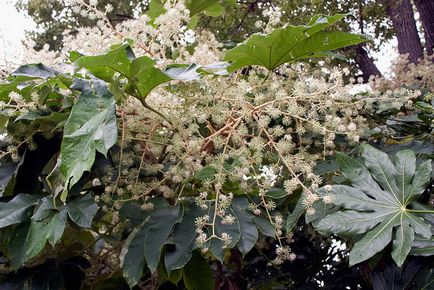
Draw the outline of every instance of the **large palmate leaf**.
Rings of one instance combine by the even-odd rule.
[[[60,179],[63,187],[61,200],[65,201],[70,188],[79,181],[85,171],[89,171],[94,163],[95,157],[97,151],[106,156],[108,149],[112,147],[117,141],[117,131],[114,99],[104,82],[97,80],[93,80],[92,87],[83,85],[83,90],[76,103],[73,107],[69,117],[64,126],[64,132],[59,159],[56,167],[50,175],[48,179],[50,182],[54,179]],[[55,189],[56,194],[61,190]]]
[[[112,49],[103,55],[91,56],[83,56],[77,59],[75,63],[77,66],[85,68],[95,76],[109,83],[114,82],[117,73],[126,78],[129,82],[130,88],[138,98],[144,98],[152,89],[160,84],[171,80],[171,78],[158,69],[154,67],[155,61],[145,56],[143,56],[136,58],[129,44],[127,43]]]
[[[81,56],[74,63],[79,67],[85,69],[98,78],[110,83],[112,92],[121,96],[125,92],[134,96],[143,102],[151,91],[153,89],[159,85],[173,80],[188,81],[195,80],[199,78],[201,74],[207,75],[212,74],[222,74],[227,65],[226,63],[218,63],[205,66],[201,66],[196,64],[172,64],[168,66],[163,70],[155,67],[156,62],[152,59],[146,56],[141,56],[136,58],[129,44],[125,44],[114,47],[105,54],[94,56]],[[125,80],[126,84],[119,85]]]
[[[232,65],[228,69],[228,71],[234,71],[245,66],[254,65],[264,66],[271,71],[283,64],[297,60],[326,55],[328,51],[364,42],[367,40],[365,36],[337,31],[325,31],[329,27],[346,16],[345,14],[337,14],[333,16],[316,15],[306,25],[298,26],[289,25],[283,28],[276,29],[268,35],[258,34],[254,34],[243,43],[232,49],[227,52],[224,59],[227,61],[232,61]]]
[[[428,238],[432,236],[429,223],[413,207],[413,200],[423,192],[430,179],[431,170],[431,164],[429,160],[423,163],[416,169],[416,160],[414,152],[409,150],[402,150],[397,153],[394,164],[390,159],[387,154],[369,145],[363,145],[362,150],[363,163],[343,154],[337,154],[337,161],[344,176],[352,182],[352,186],[342,185],[333,185],[331,192],[333,196],[333,203],[341,208],[340,210],[327,215],[316,224],[317,229],[322,232],[347,235],[364,234],[363,238],[356,242],[350,253],[350,264],[354,265],[371,257],[378,252],[382,250],[393,240],[392,251],[392,257],[398,265],[402,265],[411,248],[415,234]],[[318,194],[329,194],[325,188],[321,188]]]

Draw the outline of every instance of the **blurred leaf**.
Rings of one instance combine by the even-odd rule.
[[[21,66],[11,73],[12,76],[20,76],[37,78],[41,78],[45,79],[56,76],[60,73],[40,63],[38,64],[30,64]]]
[[[183,278],[185,286],[188,290],[214,290],[214,280],[213,273],[208,264],[206,260],[196,251],[194,251],[192,257],[183,270]]]

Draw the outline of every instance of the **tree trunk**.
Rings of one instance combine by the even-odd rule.
[[[381,76],[381,73],[375,64],[373,59],[369,56],[367,51],[364,47],[364,46],[360,44],[353,47],[355,48],[355,52],[354,59],[359,68],[362,72],[362,75],[364,82],[368,82],[370,76],[373,75],[377,76]]]
[[[420,19],[424,30],[425,46],[426,50],[429,55],[433,54],[434,44],[434,0],[414,0],[414,2],[420,15]]]
[[[392,21],[394,30],[396,34],[398,42],[398,49],[400,54],[408,54],[410,62],[416,63],[418,59],[423,57],[423,50],[418,33],[414,16],[412,5],[410,0],[382,0],[386,8],[386,12]],[[425,2],[430,0],[421,0]]]

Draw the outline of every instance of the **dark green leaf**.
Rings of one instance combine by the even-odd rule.
[[[402,265],[409,252],[416,234],[422,236],[426,239],[430,238],[432,234],[427,219],[407,209],[412,206],[411,202],[423,191],[423,187],[430,179],[431,165],[422,167],[415,171],[415,154],[408,150],[399,151],[396,155],[395,165],[386,154],[368,145],[364,145],[362,154],[365,165],[352,158],[342,154],[337,154],[337,160],[344,176],[352,182],[352,186],[342,185],[334,185],[329,193],[324,187],[316,192],[321,196],[332,193],[333,203],[340,209],[327,214],[314,225],[320,232],[349,235],[364,234],[362,238],[356,242],[350,253],[350,264],[353,265],[370,258],[383,249],[393,240],[392,257],[398,265]]]
[[[252,218],[256,217],[248,211],[249,205],[247,199],[243,198],[235,198],[232,203],[232,208],[239,222],[240,230],[240,239],[236,246],[242,254],[244,256],[254,247],[258,239],[258,230],[256,225]]]
[[[74,223],[81,227],[86,228],[90,228],[92,220],[96,213],[98,209],[92,196],[89,192],[85,194],[80,196],[67,204],[66,206],[69,216]]]
[[[37,201],[41,199],[41,196],[36,195],[24,194],[19,194],[10,201],[8,202],[0,202],[0,228],[2,228],[11,225],[20,223],[26,220],[30,217],[32,211],[32,207],[36,205]]]
[[[24,158],[22,158],[21,162],[18,163],[14,162],[5,162],[0,164],[0,197],[2,197],[4,193],[7,195],[7,191],[6,194],[5,192],[7,188],[13,187],[14,182],[14,178],[16,175],[20,165],[21,165],[24,160]]]
[[[167,82],[171,80],[170,76],[164,73],[160,70],[154,67],[155,61],[145,56],[142,56],[132,61],[131,68],[131,75],[127,76],[133,81],[133,86],[138,92],[138,98],[145,98],[149,93],[152,89],[161,84]]]
[[[393,244],[392,253],[392,257],[399,267],[401,267],[410,251],[415,235],[408,221],[403,221],[400,226],[396,228],[395,238]]]
[[[176,225],[172,236],[171,243],[175,249],[171,250],[166,248],[165,261],[165,265],[168,272],[184,267],[191,257],[191,254],[195,246],[196,236],[196,228],[195,221],[197,217],[203,215],[202,211],[194,205],[192,205],[185,209],[183,217],[181,222]]]
[[[9,248],[9,255],[10,253],[12,267],[17,268],[40,253],[45,248],[47,241],[53,246],[59,241],[63,234],[65,228],[67,216],[65,208],[59,212],[51,212],[49,216],[40,221],[33,220],[30,224],[30,226],[24,225],[20,226],[13,234]]]
[[[143,223],[142,225],[134,229],[132,233],[128,237],[122,249],[120,257],[121,265],[123,271],[123,275],[128,284],[131,288],[138,283],[143,273],[144,265],[145,267],[144,247],[145,239],[148,231],[147,230]]]
[[[209,247],[212,254],[222,263],[224,259],[224,252],[226,248],[227,249],[233,248],[239,241],[241,237],[240,226],[238,218],[235,215],[232,209],[228,209],[225,213],[235,216],[235,220],[233,224],[222,224],[222,218],[218,217],[216,218],[215,229],[216,235],[220,236],[224,233],[228,233],[231,238],[231,240],[225,249],[225,246],[222,240],[216,238],[212,238],[210,242],[210,246]]]
[[[185,286],[188,290],[214,290],[214,280],[213,273],[208,264],[206,260],[197,252],[193,252],[192,257],[183,270],[183,278]]]
[[[301,195],[293,211],[288,217],[286,221],[286,230],[288,233],[292,231],[296,226],[300,217],[301,217],[305,210],[305,208],[303,204],[303,195]]]
[[[148,215],[141,207],[138,203],[134,202],[129,202],[125,204],[120,208],[119,213],[121,220],[132,220],[140,223],[145,220]]]
[[[150,215],[149,219],[146,224],[148,231],[146,235],[144,244],[145,248],[145,258],[148,266],[152,273],[154,272],[158,265],[160,258],[162,248],[166,243],[173,229],[179,218],[180,214],[180,206],[174,207],[168,207],[157,209]]]
[[[275,231],[275,227],[271,224],[269,220],[267,220],[264,218],[255,216],[254,218],[253,216],[253,220],[257,226],[257,227],[262,234],[266,236],[273,237],[274,237],[276,233]]]

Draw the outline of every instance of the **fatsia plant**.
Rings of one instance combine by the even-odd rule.
[[[338,152],[336,158],[343,176],[351,182],[351,186],[347,185],[334,185],[321,188],[318,193],[333,193],[333,202],[338,208],[335,212],[329,213],[315,225],[320,232],[354,236],[363,235],[354,245],[350,253],[350,264],[354,265],[370,258],[382,250],[392,241],[392,257],[399,266],[403,264],[412,247],[416,234],[428,239],[432,236],[430,225],[423,214],[433,214],[432,210],[421,210],[415,208],[415,200],[422,194],[430,180],[432,168],[430,160],[424,162],[416,168],[416,158],[414,152],[410,150],[404,150],[397,152],[394,164],[387,154],[369,145],[363,145],[362,150],[362,161],[353,158]]]
[[[132,288],[153,277],[190,289],[214,289],[213,272],[217,272],[216,281],[224,278],[223,265],[233,262],[241,273],[243,259],[256,263],[262,250],[268,253],[266,264],[279,266],[298,257],[290,248],[292,226],[306,210],[317,211],[314,219],[310,218],[322,232],[370,234],[380,226],[382,236],[369,241],[371,254],[363,248],[366,260],[389,242],[394,228],[397,242],[394,257],[405,258],[413,241],[431,238],[429,227],[417,214],[415,199],[425,186],[428,168],[425,163],[416,172],[412,152],[399,153],[396,168],[380,153],[367,146],[365,151],[367,168],[342,155],[344,173],[353,183],[353,187],[335,186],[336,206],[329,215],[317,209],[318,197],[311,190],[317,189],[322,179],[312,172],[312,164],[328,151],[311,140],[323,136],[328,150],[333,148],[336,130],[358,140],[360,118],[353,118],[352,97],[342,90],[343,95],[330,103],[329,97],[340,84],[340,80],[334,80],[332,90],[323,78],[312,84],[285,76],[271,74],[279,65],[308,57],[328,55],[328,50],[365,41],[363,36],[329,31],[331,25],[345,16],[319,16],[303,26],[288,26],[264,36],[256,35],[226,54],[227,63],[216,63],[206,66],[188,63],[161,65],[149,55],[135,56],[130,42],[112,46],[105,54],[85,55],[71,51],[70,60],[74,67],[73,73],[62,73],[40,64],[26,65],[17,69],[6,83],[0,85],[0,94],[5,110],[0,113],[8,136],[14,139],[16,147],[4,154],[16,161],[21,157],[24,165],[6,166],[1,181],[3,193],[0,209],[1,249],[13,270],[46,262],[48,256],[64,261],[75,255],[100,262],[104,258],[106,263],[94,272],[105,273],[114,264],[112,274]],[[249,76],[241,75],[235,81],[222,72],[229,65],[229,72],[244,66],[261,65],[270,71],[272,83],[257,84],[265,79],[261,73]],[[374,217],[369,221],[351,226],[338,226],[344,215]],[[31,143],[39,136],[53,147],[44,159],[30,159],[35,149],[41,156],[46,147]],[[86,236],[78,251],[65,236],[72,232]],[[289,203],[295,203],[300,198],[286,232],[283,225]],[[202,9],[213,6],[214,1],[190,1]],[[31,179],[32,186],[18,187],[26,178]],[[36,167],[28,177],[22,168]],[[351,263],[363,258],[353,254]],[[387,173],[382,179],[380,169]]]
[[[255,65],[263,66],[269,70],[273,70],[285,63],[297,61],[308,58],[328,56],[330,51],[352,45],[358,44],[367,41],[367,36],[338,31],[332,31],[326,30],[331,26],[344,18],[347,14],[337,14],[332,16],[320,15],[314,16],[306,25],[296,26],[289,25],[283,28],[276,29],[267,35],[259,34],[253,35],[244,42],[226,53],[225,60],[233,62],[227,70],[234,71],[244,66]]]

